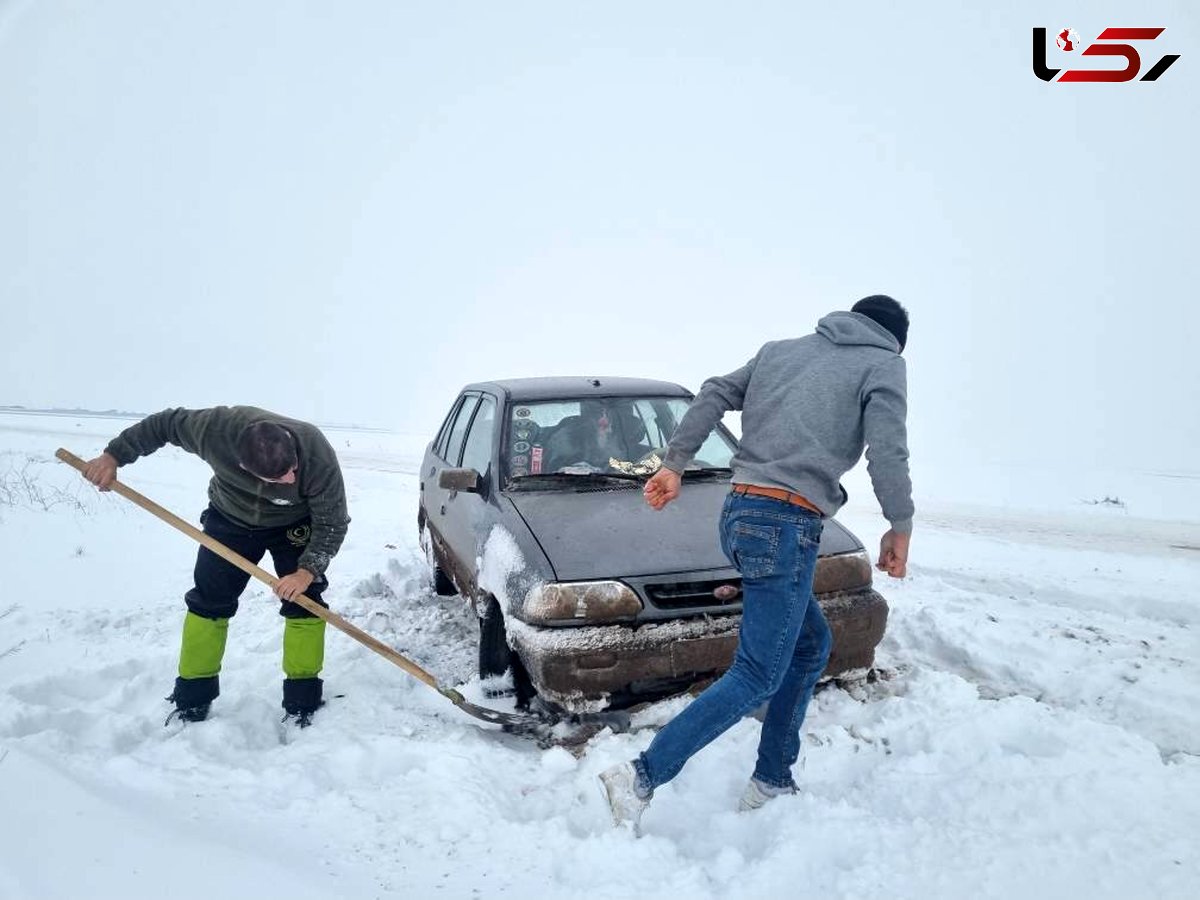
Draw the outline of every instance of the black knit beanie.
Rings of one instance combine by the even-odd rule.
[[[886,295],[870,295],[854,304],[850,311],[867,316],[888,330],[897,339],[901,351],[905,348],[909,323],[908,314],[904,307],[891,297]]]

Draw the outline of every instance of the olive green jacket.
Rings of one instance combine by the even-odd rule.
[[[195,410],[180,408],[163,410],[122,431],[104,450],[124,466],[171,443],[199,456],[213,468],[214,475],[209,484],[209,500],[222,514],[249,528],[274,528],[311,518],[311,538],[297,565],[321,576],[345,539],[349,521],[343,480],[335,452],[318,427],[250,406],[217,407]],[[284,426],[295,438],[298,456],[297,478],[294,484],[267,483],[241,468],[236,454],[236,441],[244,427],[263,420]]]

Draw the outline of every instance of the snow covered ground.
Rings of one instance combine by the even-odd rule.
[[[220,696],[209,722],[163,727],[195,545],[118,496],[98,494],[52,455],[58,445],[90,458],[125,420],[0,413],[0,535],[5,590],[0,603],[0,897],[747,897],[1193,897],[1200,878],[1200,602],[1200,482],[1193,473],[1104,474],[1084,487],[1081,470],[1046,478],[1014,470],[916,472],[922,490],[910,578],[882,584],[893,613],[879,659],[889,679],[817,694],[808,723],[801,794],[745,815],[733,811],[753,759],[758,723],[748,719],[701,754],[657,797],[646,815],[642,840],[612,829],[594,776],[640,750],[684,700],[665,701],[636,716],[634,733],[593,737],[580,757],[475,725],[441,697],[358,644],[330,630],[325,675],[329,702],[311,729],[297,731],[279,723],[281,624],[266,588],[251,586],[231,630]],[[415,534],[416,473],[425,436],[329,429],[345,470],[353,521],[326,597],[351,620],[479,700],[473,675],[475,624],[458,604],[432,596]],[[194,522],[205,503],[206,465],[169,447],[121,473],[126,483]],[[859,475],[843,520],[872,546],[882,526]]]

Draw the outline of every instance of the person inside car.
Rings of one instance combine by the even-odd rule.
[[[599,471],[608,468],[609,459],[620,452],[607,402],[600,400],[585,400],[580,403],[580,414],[562,419],[544,442],[548,463],[547,470],[553,472],[576,467],[590,471]]]

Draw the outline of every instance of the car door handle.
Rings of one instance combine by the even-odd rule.
[[[446,507],[443,503],[440,508],[440,513],[441,515],[445,515],[446,511]]]

